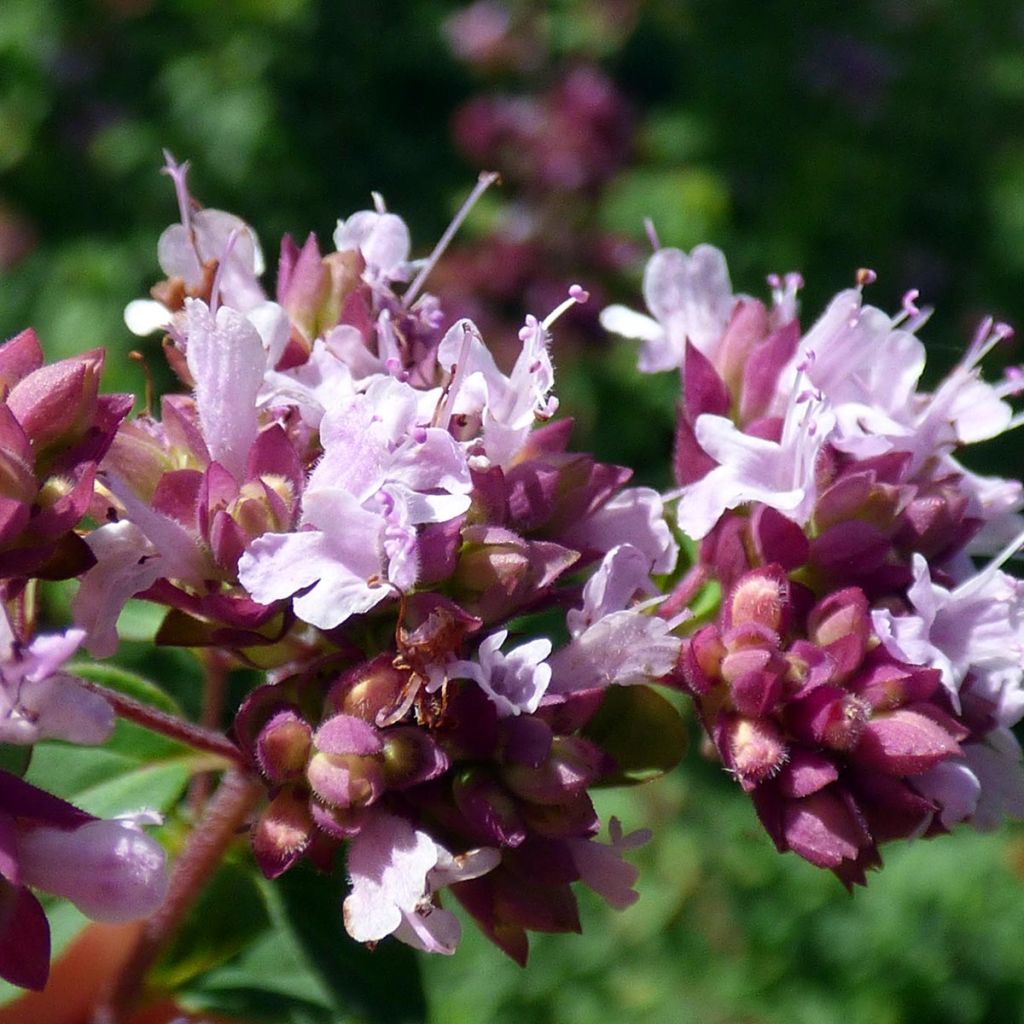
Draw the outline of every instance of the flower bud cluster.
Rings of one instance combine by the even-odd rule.
[[[1009,729],[1024,712],[1024,586],[999,568],[1021,546],[1021,483],[974,475],[955,457],[962,446],[996,436],[1018,424],[1007,398],[1020,391],[1018,372],[993,385],[980,377],[980,360],[1011,331],[990,321],[983,323],[964,358],[932,392],[920,387],[926,352],[915,334],[929,317],[910,293],[896,318],[864,303],[862,291],[875,275],[861,270],[856,288],[840,293],[813,327],[801,335],[795,303],[800,277],[772,278],[773,305],[733,295],[724,257],[709,245],[688,254],[667,248],[654,253],[643,284],[652,317],[612,306],[601,317],[609,329],[642,340],[641,370],[679,369],[682,379],[675,452],[677,519],[681,531],[701,541],[695,564],[664,607],[678,611],[706,581],[717,582],[724,594],[716,621],[696,629],[686,641],[678,672],[724,765],[750,795],[775,845],[832,870],[847,884],[865,882],[865,869],[880,865],[880,842],[944,832],[959,820],[990,828],[1005,814],[1024,815],[1024,780],[1020,748]],[[973,555],[996,555],[980,570]]]

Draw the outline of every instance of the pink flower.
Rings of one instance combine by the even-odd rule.
[[[72,629],[60,634],[38,636],[27,647],[17,642],[5,612],[0,607],[0,742],[29,745],[43,739],[60,739],[79,744],[95,744],[105,742],[114,728],[114,713],[103,698],[85,689],[78,680],[59,670],[76,651],[86,635],[82,629]]]
[[[724,256],[718,249],[708,245],[699,245],[689,255],[675,248],[660,249],[648,262],[643,281],[644,296],[653,319],[621,306],[610,306],[601,313],[601,323],[608,331],[642,341],[639,368],[644,372],[655,372],[680,368],[683,363],[685,344],[688,339],[709,359],[724,334],[735,301]]]
[[[552,644],[548,639],[537,639],[515,647],[506,654],[499,649],[508,637],[508,630],[502,630],[487,637],[481,642],[477,654],[477,661],[456,661],[447,667],[448,678],[469,678],[474,680],[493,702],[501,717],[535,712],[551,680],[552,668],[545,660],[551,654]]]
[[[351,936],[361,942],[377,941],[390,934],[413,946],[430,952],[453,953],[459,940],[460,926],[454,915],[437,905],[435,894],[441,888],[452,883],[478,877],[493,869],[501,859],[498,850],[484,848],[454,857],[425,833],[395,815],[379,812],[365,824],[349,844],[348,867],[353,889],[343,904],[345,926]]]

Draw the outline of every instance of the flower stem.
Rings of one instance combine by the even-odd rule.
[[[237,746],[219,732],[190,722],[177,716],[159,710],[126,695],[88,680],[81,680],[79,684],[105,698],[118,716],[135,722],[150,730],[172,738],[196,749],[215,754],[235,764],[245,764],[244,756]]]
[[[225,774],[219,787],[208,804],[203,818],[190,834],[172,872],[167,896],[161,908],[146,923],[130,959],[93,1015],[91,1024],[121,1024],[141,994],[147,973],[157,960],[166,944],[175,934],[245,822],[263,788],[254,777],[236,767]]]
[[[205,670],[202,705],[200,717],[200,726],[214,731],[221,718],[226,690],[228,670],[228,660],[219,652],[209,650],[201,660]],[[213,777],[210,772],[201,772],[194,775],[190,783],[187,800],[190,809],[195,817],[199,816],[209,796],[212,787]]]

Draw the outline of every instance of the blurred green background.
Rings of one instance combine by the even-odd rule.
[[[171,187],[158,172],[161,146],[193,162],[192,190],[205,204],[237,212],[257,228],[273,269],[279,236],[316,230],[326,244],[336,218],[367,206],[376,189],[412,226],[417,255],[427,252],[483,165],[501,170],[506,184],[480,207],[433,285],[480,319],[489,340],[510,337],[527,308],[543,316],[574,279],[595,290],[595,304],[563,323],[555,348],[563,407],[579,419],[578,445],[636,466],[646,482],[666,481],[675,380],[639,378],[629,346],[602,339],[593,319],[599,302],[615,299],[637,305],[648,215],[665,244],[717,243],[728,253],[736,289],[762,295],[767,271],[804,271],[804,323],[864,265],[880,274],[869,298],[891,309],[911,286],[939,310],[925,332],[937,368],[950,363],[986,311],[1024,326],[1024,6],[997,0],[975,5],[945,0],[885,0],[845,5],[797,0],[765,4],[694,0],[595,0],[467,5],[429,0],[382,4],[337,0],[1,0],[0,28],[0,337],[33,324],[52,358],[97,345],[109,346],[108,387],[139,390],[143,376],[126,352],[140,346],[156,369],[158,344],[129,337],[120,310],[156,281],[155,239],[176,216]],[[1009,1022],[1024,1020],[1024,833],[1010,826],[994,838],[965,834],[888,852],[885,872],[851,899],[831,877],[770,849],[745,798],[694,750],[684,769],[645,790],[606,796],[603,809],[634,827],[654,827],[657,840],[641,852],[640,902],[619,916],[587,901],[585,936],[538,939],[529,969],[522,973],[471,932],[455,959],[422,961],[433,1022],[623,1022]],[[1010,476],[1021,473],[1013,440],[981,451],[974,465]],[[1001,360],[1021,361],[1014,341]]]

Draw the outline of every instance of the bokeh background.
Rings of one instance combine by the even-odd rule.
[[[172,189],[159,172],[162,146],[192,162],[192,190],[205,204],[237,212],[255,226],[273,268],[280,235],[330,237],[336,218],[367,207],[374,189],[411,223],[417,254],[426,254],[482,168],[499,170],[505,183],[482,202],[431,283],[453,314],[472,314],[492,344],[513,343],[524,312],[546,313],[579,280],[596,298],[560,323],[555,350],[563,408],[578,419],[576,445],[635,466],[644,482],[666,483],[675,379],[639,377],[630,345],[601,337],[595,313],[608,300],[637,303],[649,216],[663,244],[716,243],[727,252],[736,289],[763,296],[768,271],[802,270],[804,323],[864,265],[879,272],[869,299],[891,309],[911,286],[939,310],[924,332],[936,371],[952,362],[985,312],[1024,325],[1024,6],[1002,0],[870,0],[857,4],[788,0],[767,4],[713,0],[587,0],[373,3],[345,0],[1,0],[0,5],[0,338],[33,324],[51,357],[107,345],[109,388],[142,390],[143,373],[127,352],[139,348],[160,380],[158,343],[129,336],[120,311],[154,282],[156,237],[176,216]],[[525,972],[506,962],[470,929],[456,958],[420,960],[430,1021],[437,1023],[885,1024],[1024,1021],[1024,833],[1015,826],[987,838],[968,833],[894,850],[867,890],[850,897],[832,877],[772,850],[748,803],[717,767],[701,760],[696,745],[675,774],[643,790],[606,796],[601,810],[657,834],[643,852],[638,905],[616,916],[585,899],[585,936],[540,938]],[[227,1011],[254,1003],[231,987],[231,960],[185,981],[185,1004]],[[314,1024],[333,1019],[313,1005],[295,1009],[285,965],[269,976],[260,1020]],[[979,453],[976,468],[1020,476],[1021,444],[1010,439]],[[992,364],[1022,360],[1013,341]]]

